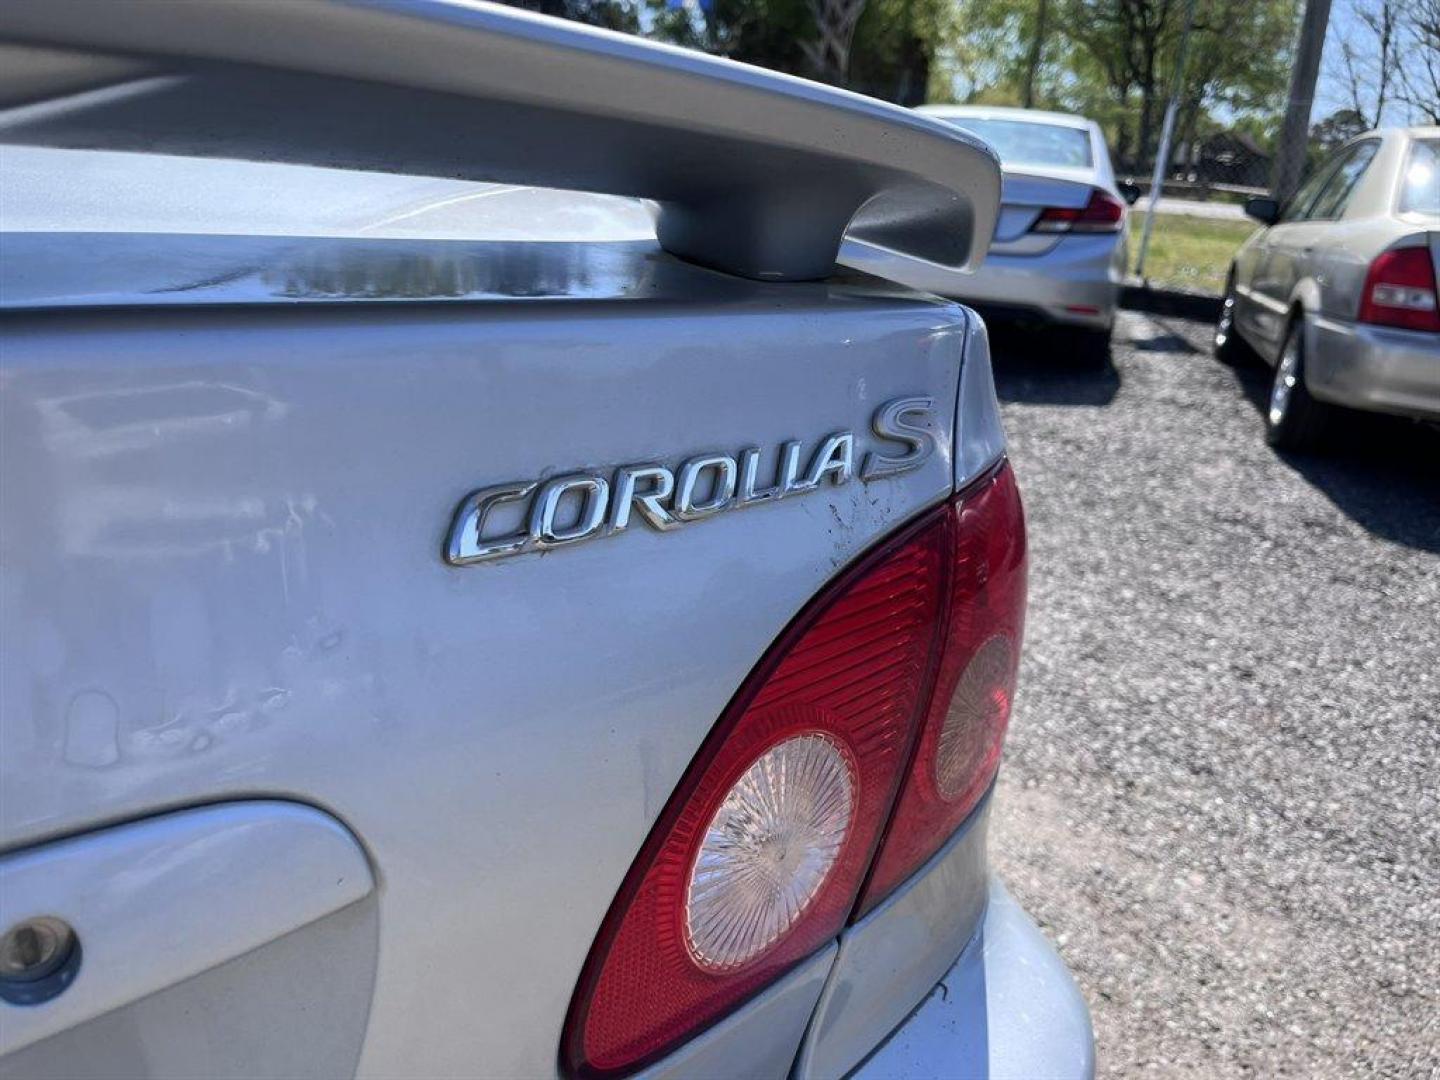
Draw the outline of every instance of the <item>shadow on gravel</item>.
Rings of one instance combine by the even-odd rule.
[[[1100,407],[1110,404],[1119,390],[1121,379],[1112,359],[1107,357],[1102,367],[1089,360],[1075,356],[1071,345],[1062,338],[1047,331],[991,324],[991,351],[997,395],[1002,401],[1034,404]]]
[[[1280,453],[1281,459],[1325,495],[1345,514],[1377,537],[1420,550],[1440,554],[1440,429],[1394,417],[1356,412],[1343,415],[1331,431],[1329,445],[1317,454]],[[1271,376],[1269,368],[1254,366],[1235,371],[1246,398],[1262,415],[1267,407]]]
[[[1200,355],[1202,350],[1177,333],[1166,332],[1149,338],[1134,338],[1129,343],[1131,348],[1139,352],[1152,353],[1162,353],[1182,355]]]

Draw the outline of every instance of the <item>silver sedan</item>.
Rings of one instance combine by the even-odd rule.
[[[1338,406],[1435,420],[1440,418],[1440,303],[1435,285],[1440,274],[1440,126],[1369,131],[1334,151],[1283,206],[1268,198],[1249,199],[1245,211],[1266,226],[1241,246],[1232,266],[1215,339],[1217,355],[1231,364],[1258,355],[1275,369],[1266,417],[1268,442],[1286,449],[1315,448],[1322,440]]]
[[[976,272],[930,283],[932,291],[964,300],[992,317],[1064,327],[1074,337],[1080,359],[1104,360],[1107,355],[1110,332],[1125,271],[1127,246],[1126,205],[1139,191],[1127,185],[1124,194],[1117,182],[1101,129],[1094,121],[1070,114],[984,106],[926,106],[921,111],[955,125],[989,142],[1000,158],[1003,172],[1002,212],[984,262]]]

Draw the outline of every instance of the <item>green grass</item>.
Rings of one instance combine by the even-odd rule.
[[[1218,294],[1222,292],[1230,261],[1239,246],[1258,226],[1248,221],[1242,222],[1161,213],[1156,216],[1144,274],[1152,286]],[[1144,215],[1136,215],[1131,226],[1132,262],[1137,257]]]

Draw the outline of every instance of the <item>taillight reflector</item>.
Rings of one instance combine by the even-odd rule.
[[[1381,254],[1371,263],[1364,286],[1358,318],[1361,322],[1424,331],[1440,331],[1440,305],[1434,268],[1428,247],[1420,246],[1389,250]]]
[[[562,1051],[568,1071],[578,1076],[613,1076],[645,1066],[725,1015],[838,933],[860,905],[867,911],[942,845],[993,779],[1009,711],[1023,618],[1025,544],[1018,494],[1008,464],[866,557],[812,602],[751,674],[691,764],[627,876],[598,934],[571,1005]]]
[[[1115,232],[1119,230],[1127,212],[1124,203],[1100,189],[1092,189],[1089,199],[1084,207],[1076,208],[1050,207],[1042,209],[1031,226],[1031,231],[1038,233],[1078,233]]]

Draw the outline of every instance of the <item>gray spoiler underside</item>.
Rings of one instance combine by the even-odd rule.
[[[982,258],[993,231],[1001,185],[998,161],[988,146],[957,129],[876,100],[757,68],[491,5],[450,0],[256,3],[245,0],[4,0],[0,10],[0,141],[30,145],[172,153],[522,183],[653,198],[660,244],[675,255],[735,274],[774,281],[829,276],[844,236],[947,269],[962,270]]]

